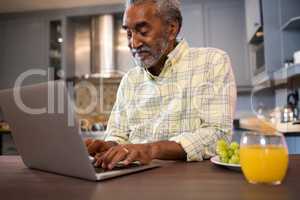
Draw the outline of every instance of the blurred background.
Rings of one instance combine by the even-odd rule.
[[[84,108],[97,98],[97,106],[91,112],[83,114],[77,113],[81,121],[81,127],[83,132],[90,134],[104,131],[112,107],[114,103],[118,86],[123,75],[134,66],[127,44],[126,34],[122,29],[122,12],[124,8],[124,0],[0,0],[0,90],[13,87],[16,80],[23,72],[32,69],[42,69],[48,71],[48,76],[33,75],[25,79],[24,85],[33,84],[50,80],[66,79],[76,84],[85,81],[95,86],[98,92],[92,95],[87,88],[79,84],[76,90],[75,97],[76,105],[80,108]],[[183,26],[179,37],[184,37],[192,47],[215,47],[223,49],[230,55],[236,79],[238,92],[238,99],[235,117],[235,134],[234,139],[238,140],[241,131],[247,129],[252,130],[273,128],[285,134],[291,154],[300,152],[299,100],[300,70],[300,0],[181,0],[183,19]],[[0,146],[1,154],[17,154],[10,133],[9,127],[0,109]]]

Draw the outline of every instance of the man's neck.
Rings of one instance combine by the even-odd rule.
[[[160,59],[157,64],[149,68],[148,70],[151,74],[155,76],[159,76],[159,75],[162,71],[164,67],[165,63],[168,58],[168,54],[175,49],[177,43],[176,42],[175,40],[174,43],[173,41],[171,46],[170,44],[170,48],[168,48],[166,52]]]
[[[164,67],[164,65],[168,57],[166,56],[168,55],[163,55],[160,59],[158,63],[154,66],[150,67],[148,70],[151,74],[155,76],[159,76],[159,75],[162,71]]]

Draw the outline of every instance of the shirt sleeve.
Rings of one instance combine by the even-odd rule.
[[[118,143],[119,144],[125,144],[129,143],[128,138],[129,140],[129,132],[126,109],[127,111],[127,106],[126,102],[128,102],[126,98],[127,97],[128,85],[128,79],[126,74],[122,79],[118,89],[117,94],[116,101],[111,112],[108,123],[106,132],[106,136],[105,141],[113,141]]]
[[[200,161],[215,155],[216,143],[219,139],[231,140],[236,99],[236,86],[234,77],[231,66],[230,60],[228,56],[225,52],[220,50],[209,56],[212,59],[208,59],[207,65],[208,69],[206,83],[199,85],[191,97],[192,101],[192,109],[197,109],[197,113],[198,119],[192,119],[191,123],[198,124],[196,129],[186,132],[184,132],[177,136],[171,137],[169,140],[180,144],[186,153],[187,157],[187,161]],[[198,80],[194,76],[192,80]],[[191,88],[196,88],[195,85]]]

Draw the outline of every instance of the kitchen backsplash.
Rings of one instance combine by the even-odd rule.
[[[92,78],[84,80],[77,81],[75,89],[75,100],[77,108],[77,113],[80,118],[89,120],[93,123],[99,122],[105,124],[107,123],[109,116],[116,99],[116,94],[122,77],[116,77],[114,78]],[[92,109],[88,109],[89,106]]]

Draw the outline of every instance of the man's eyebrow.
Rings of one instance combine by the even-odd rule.
[[[141,22],[139,22],[135,24],[135,29],[140,29],[144,27],[148,27],[149,25],[150,24],[144,21]]]
[[[149,27],[149,23],[148,23],[144,21],[140,22],[139,22],[134,25],[134,28],[135,30],[140,29],[144,27]],[[122,28],[125,30],[129,29],[128,28],[128,26],[126,25],[122,25]]]

